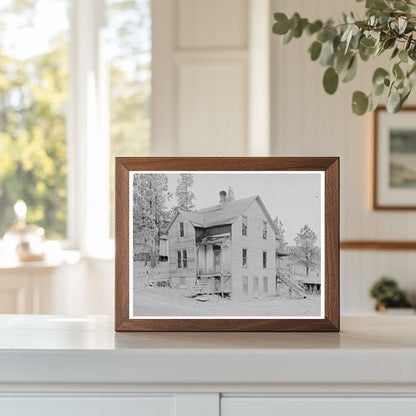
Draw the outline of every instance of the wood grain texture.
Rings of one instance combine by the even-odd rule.
[[[343,250],[386,250],[390,251],[403,250],[416,250],[416,241],[384,241],[370,240],[356,241],[350,240],[352,241],[342,241],[340,244],[340,248]]]
[[[172,157],[162,158],[158,157],[142,158],[116,158],[116,222],[115,226],[116,250],[115,283],[115,331],[236,331],[240,332],[253,331],[271,332],[278,331],[339,331],[339,164],[339,157],[306,157],[288,158],[284,157],[232,158],[186,158]],[[129,319],[129,171],[151,171],[294,171],[325,171],[325,319],[155,319]]]
[[[373,174],[372,178],[373,192],[372,196],[373,208],[375,210],[405,211],[412,211],[416,210],[416,205],[411,206],[393,205],[381,205],[378,201],[378,183],[377,179],[378,171],[378,136],[379,130],[378,125],[379,115],[381,111],[387,111],[385,106],[379,106],[373,113],[373,118],[372,122],[373,126],[373,152],[372,156],[373,160]],[[406,106],[401,109],[401,112],[416,112],[416,106]]]

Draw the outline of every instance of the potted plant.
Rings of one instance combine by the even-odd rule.
[[[406,297],[405,293],[399,288],[397,283],[394,279],[384,276],[378,280],[374,283],[370,290],[370,296],[376,300],[376,310],[380,312],[385,312],[389,308],[410,308],[411,306],[409,302]]]
[[[390,65],[380,67],[375,70],[372,80],[372,90],[369,94],[359,91],[354,91],[352,99],[352,111],[358,115],[362,115],[376,108],[385,93],[387,110],[392,113],[399,111],[413,89],[416,76],[416,0],[365,0],[365,18],[359,19],[353,13],[345,14],[337,20],[329,19],[324,22],[320,20],[310,21],[296,13],[290,18],[280,11],[274,14],[275,22],[272,29],[275,34],[283,36],[283,44],[289,43],[293,38],[298,38],[305,34],[312,36],[314,39],[309,48],[310,57],[312,61],[319,61],[322,66],[326,68],[323,78],[323,85],[326,92],[331,95],[336,92],[339,82],[350,82],[356,75],[359,60],[366,62],[375,57],[385,54],[389,54]],[[355,0],[361,4],[364,0]]]

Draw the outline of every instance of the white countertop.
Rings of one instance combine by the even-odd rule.
[[[416,316],[391,316],[347,317],[341,318],[341,333],[115,333],[112,319],[105,317],[67,318],[55,316],[36,316],[2,315],[0,319],[0,383],[134,383],[153,384],[266,383],[401,383],[416,384]]]

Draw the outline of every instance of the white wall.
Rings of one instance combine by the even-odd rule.
[[[349,84],[342,84],[334,96],[327,95],[322,88],[322,77],[324,70],[318,63],[310,61],[307,50],[312,40],[307,37],[295,39],[288,45],[282,45],[278,36],[272,36],[272,94],[272,135],[271,146],[273,155],[286,156],[305,156],[332,155],[341,157],[341,240],[416,240],[416,212],[394,212],[372,211],[370,205],[372,169],[372,124],[370,115],[359,117],[352,114],[350,107],[352,92],[357,89],[370,92],[372,71],[378,63],[359,63],[359,76]],[[374,280],[385,274],[395,277],[403,288],[416,296],[415,252],[355,251],[341,251],[341,309],[344,314],[366,313],[371,312],[373,303],[368,295],[368,290]],[[363,16],[363,5],[350,0],[272,0],[272,12],[281,11],[291,14],[295,11],[311,19],[341,16],[344,11],[361,10],[359,15]],[[378,66],[382,63],[379,57]]]
[[[268,101],[269,40],[270,0],[153,0],[153,50],[152,75],[153,79],[152,114],[152,155],[209,156],[242,156],[256,153],[258,146],[252,146],[253,131],[261,142],[261,148],[268,151],[269,139]],[[256,112],[252,111],[251,102],[256,104]],[[254,71],[249,65],[255,61]]]

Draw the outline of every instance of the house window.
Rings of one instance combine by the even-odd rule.
[[[247,249],[243,248],[242,251],[242,265],[243,267],[247,267]]]
[[[247,295],[248,293],[248,276],[243,276],[242,291],[243,295]]]
[[[184,224],[185,223],[181,222],[179,224],[179,231],[180,237],[184,237]]]
[[[243,216],[242,219],[242,234],[243,236],[247,236],[248,220],[249,219],[245,216]]]
[[[267,222],[263,222],[263,239],[267,239]]]
[[[182,250],[177,251],[177,267],[180,268],[187,268],[188,263],[187,262],[187,250]]]
[[[258,297],[259,285],[259,278],[257,277],[253,277],[253,292],[255,296],[257,295]]]
[[[263,267],[264,269],[267,268],[267,252],[265,251],[263,251]]]
[[[183,268],[187,268],[187,250],[183,250],[182,253],[183,264]]]
[[[177,251],[177,267],[180,268],[182,267],[182,253],[181,251]]]
[[[268,293],[268,278],[269,277],[265,276],[263,278],[263,291],[264,293]]]

